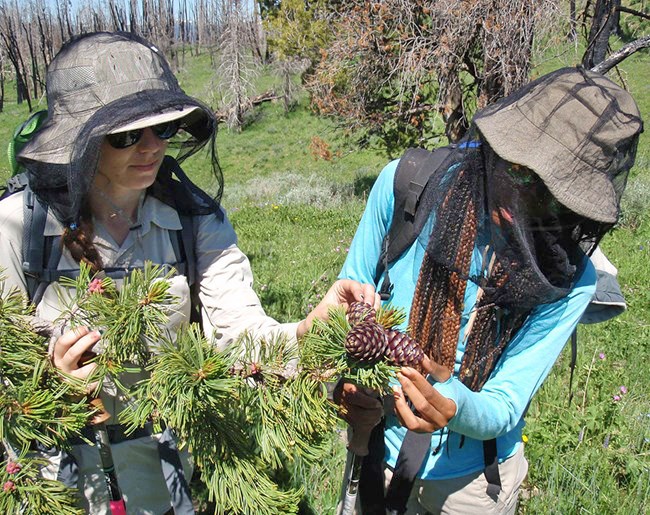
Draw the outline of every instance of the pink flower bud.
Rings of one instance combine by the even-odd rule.
[[[104,292],[104,288],[102,282],[102,280],[98,278],[94,278],[90,283],[88,287],[88,291],[91,293],[97,293],[101,294]]]
[[[622,398],[618,395],[614,395],[613,397],[613,401],[616,402],[620,401],[621,399]]]
[[[15,462],[11,461],[9,461],[6,466],[6,470],[8,474],[12,475],[17,473],[22,469],[21,465]]]
[[[9,480],[10,481],[6,481],[3,486],[3,491],[6,492],[10,492],[14,490],[15,490],[15,484],[13,481]]]
[[[623,395],[624,394],[628,393],[628,390],[626,386],[622,385],[621,387],[620,385],[620,391]]]
[[[604,360],[606,357],[605,353],[601,352],[600,354],[599,352],[599,358],[602,360]]]

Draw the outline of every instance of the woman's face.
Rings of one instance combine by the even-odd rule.
[[[165,154],[167,146],[167,141],[158,137],[151,128],[145,128],[140,138],[136,143],[125,148],[114,148],[110,143],[108,138],[104,139],[101,146],[99,163],[95,179],[95,183],[102,187],[111,189],[116,192],[137,191],[142,191],[153,184]]]

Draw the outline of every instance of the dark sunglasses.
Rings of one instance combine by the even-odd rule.
[[[113,134],[108,134],[106,137],[109,144],[116,149],[124,149],[136,144],[141,138],[144,132],[145,128],[141,128]],[[176,121],[172,121],[149,127],[159,139],[165,140],[169,139],[176,135],[181,125]]]

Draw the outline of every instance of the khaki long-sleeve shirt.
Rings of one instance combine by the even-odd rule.
[[[281,324],[266,315],[252,286],[253,279],[249,261],[238,247],[236,235],[224,212],[223,222],[213,215],[198,216],[195,220],[197,226],[195,243],[196,267],[204,330],[220,349],[229,345],[244,331],[267,337],[280,333],[295,339],[297,323]],[[145,196],[141,202],[136,229],[131,231],[122,245],[118,245],[100,223],[95,223],[94,243],[105,267],[140,267],[146,259],[157,264],[173,264],[177,260],[170,237],[176,237],[173,232],[181,228],[180,218],[174,209],[151,196]],[[161,472],[156,443],[157,435],[112,445],[116,470],[130,513],[151,514],[169,510],[169,495]],[[3,270],[5,293],[11,286],[27,293],[27,284],[22,268],[23,222],[23,193],[19,192],[0,202],[0,266]],[[74,446],[73,453],[79,465],[79,487],[84,494],[83,506],[91,513],[108,513],[108,499],[96,449],[86,445]],[[179,299],[174,311],[170,316],[168,328],[173,333],[178,324],[189,321],[190,293],[186,277],[179,275],[172,278],[170,292]],[[60,295],[67,295],[59,283],[48,284],[36,315],[46,320],[55,321],[62,311]],[[101,396],[107,409],[113,416],[108,424],[117,424],[117,415],[123,408],[119,393],[109,384],[104,384]],[[64,227],[49,213],[45,230],[46,235],[61,235]],[[58,269],[77,269],[78,265],[64,247]],[[130,374],[120,380],[129,385],[142,378],[142,374]],[[53,456],[50,477],[56,478],[59,457]],[[182,457],[188,473],[186,452]]]

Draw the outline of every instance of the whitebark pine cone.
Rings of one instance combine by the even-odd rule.
[[[374,308],[368,303],[356,301],[351,303],[347,311],[347,317],[349,324],[353,327],[359,323],[365,320],[375,321],[376,312]]]
[[[361,362],[368,363],[373,363],[378,361],[384,357],[384,353],[387,345],[386,333],[384,327],[372,320],[364,320],[355,325],[346,335],[345,344],[346,351],[351,357]]]
[[[385,351],[385,357],[390,364],[398,366],[409,366],[418,369],[424,357],[424,353],[417,341],[405,333],[395,330],[389,330],[386,332],[387,344]]]

